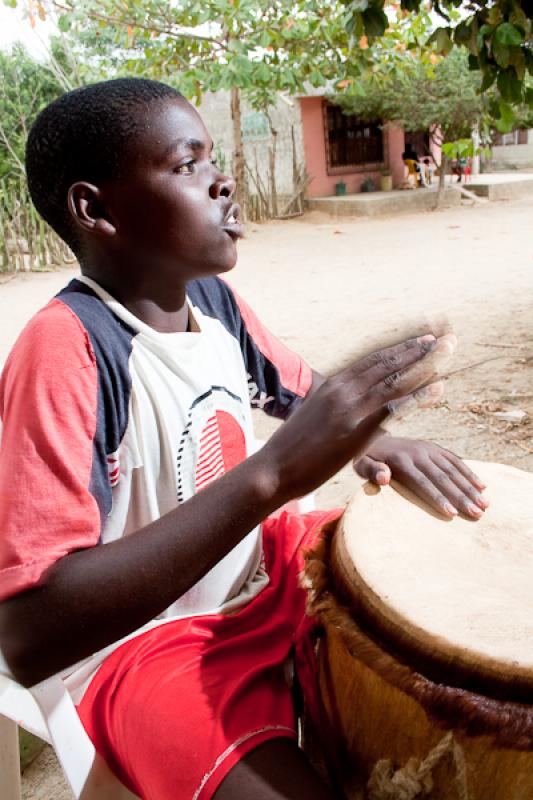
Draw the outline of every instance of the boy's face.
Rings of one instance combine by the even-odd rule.
[[[236,244],[243,232],[239,219],[241,210],[233,201],[234,181],[220,172],[213,160],[211,139],[198,113],[184,100],[177,99],[153,104],[149,109],[150,119],[144,130],[126,150],[123,177],[108,184],[105,190],[116,231],[114,246],[119,248],[119,256],[128,258],[132,268],[142,270],[150,280],[164,279],[169,285],[230,270],[235,264],[237,256]]]

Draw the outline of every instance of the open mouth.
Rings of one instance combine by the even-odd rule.
[[[242,238],[244,234],[244,227],[240,220],[240,208],[238,204],[232,204],[225,215],[222,226],[225,231],[232,239],[236,240]]]

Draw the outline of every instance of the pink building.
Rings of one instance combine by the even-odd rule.
[[[346,184],[346,193],[360,192],[362,181],[371,177],[379,190],[381,170],[390,169],[394,188],[401,183],[405,175],[405,166],[401,157],[407,141],[411,142],[421,158],[428,150],[428,137],[423,133],[406,135],[401,127],[389,125],[383,127],[379,122],[372,123],[360,121],[357,117],[344,114],[341,109],[322,97],[311,96],[299,98],[300,105],[306,168],[312,179],[307,189],[310,197],[335,195],[335,185],[340,182]]]

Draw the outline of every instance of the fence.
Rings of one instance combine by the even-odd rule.
[[[38,215],[31,201],[25,179],[21,176],[19,182],[0,180],[0,272],[12,272],[37,270],[47,270],[76,260],[68,247]]]

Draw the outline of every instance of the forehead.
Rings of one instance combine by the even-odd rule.
[[[160,162],[178,152],[202,149],[209,151],[212,149],[212,140],[199,114],[186,100],[177,98],[159,103],[154,103],[143,113],[144,117],[141,129],[132,144],[132,155],[145,161]]]

